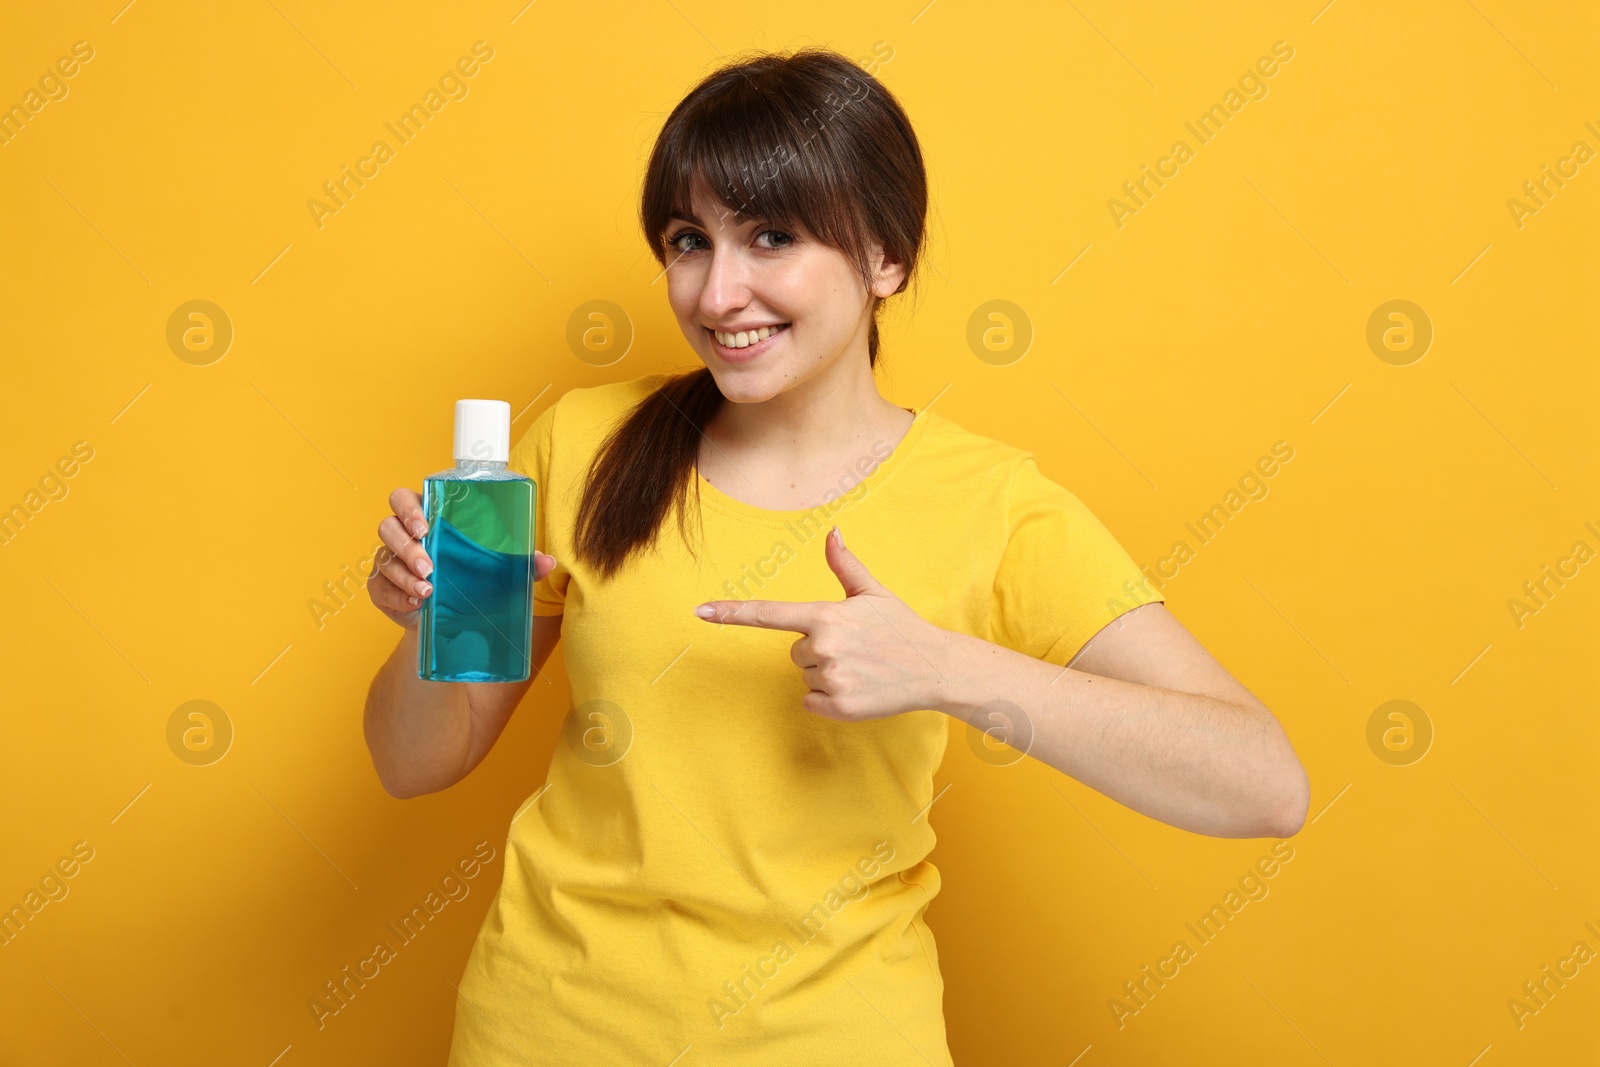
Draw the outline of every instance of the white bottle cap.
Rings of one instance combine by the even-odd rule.
[[[508,402],[497,400],[464,399],[456,402],[455,411],[453,458],[457,460],[496,461],[507,462],[509,457],[510,409]]]

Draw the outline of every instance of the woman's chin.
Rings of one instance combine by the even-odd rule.
[[[785,380],[754,368],[712,368],[712,374],[720,392],[726,400],[737,403],[757,403],[770,399],[782,391]]]
[[[797,375],[783,373],[781,368],[752,368],[713,369],[713,376],[722,395],[727,401],[743,404],[755,404],[769,400],[803,383]]]

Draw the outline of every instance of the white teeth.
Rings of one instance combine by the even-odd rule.
[[[743,331],[733,334],[717,331],[713,331],[714,335],[718,341],[728,348],[742,348],[759,342],[786,328],[787,324],[781,324],[773,327],[762,327],[752,331]]]

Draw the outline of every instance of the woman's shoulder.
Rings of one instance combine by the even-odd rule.
[[[670,376],[664,373],[653,373],[619,381],[589,386],[571,387],[555,401],[560,407],[563,421],[574,421],[591,424],[608,420],[631,408],[659,387]]]
[[[555,400],[540,417],[545,433],[556,441],[561,450],[568,453],[593,451],[624,415],[657,388],[669,375],[654,373],[620,381],[588,386],[571,386]]]
[[[569,387],[546,406],[522,432],[512,450],[512,470],[539,469],[558,472],[568,466],[570,461],[584,461],[594,452],[622,415],[659,385],[666,375],[650,374],[630,379],[591,386]]]
[[[930,421],[916,451],[920,458],[919,491],[955,495],[981,509],[988,505],[998,513],[1021,514],[1036,512],[1039,508],[1080,512],[1085,506],[1074,488],[1075,480],[1072,459],[1049,432],[1008,440],[973,430],[930,409],[925,413]],[[996,415],[989,423],[977,422],[980,429],[1003,422],[1004,415]]]
[[[917,450],[925,462],[929,461],[949,473],[1005,483],[1025,464],[1034,458],[1029,450],[974,430],[930,408],[923,413],[928,422]]]

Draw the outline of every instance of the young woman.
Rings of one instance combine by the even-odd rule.
[[[450,1064],[948,1064],[937,948],[922,915],[940,887],[929,808],[952,717],[983,727],[1003,722],[1015,747],[1137,810],[1178,827],[1221,837],[1292,836],[1302,824],[1310,795],[1305,774],[1274,714],[1223,669],[1167,610],[1126,552],[1074,495],[1042,474],[1030,453],[881,397],[875,382],[879,304],[907,287],[923,247],[927,191],[921,152],[908,119],[886,88],[840,55],[816,49],[744,60],[706,77],[667,118],[645,173],[640,222],[665,275],[668,301],[703,369],[571,390],[545,409],[518,441],[509,464],[538,485],[534,671],[562,640],[573,701],[545,783],[510,821],[502,883],[460,981]],[[530,684],[443,684],[417,680],[416,611],[430,591],[418,494],[399,489],[378,531],[392,551],[368,581],[373,603],[406,629],[367,697],[365,733],[382,784],[400,798],[446,789],[485,757]]]

